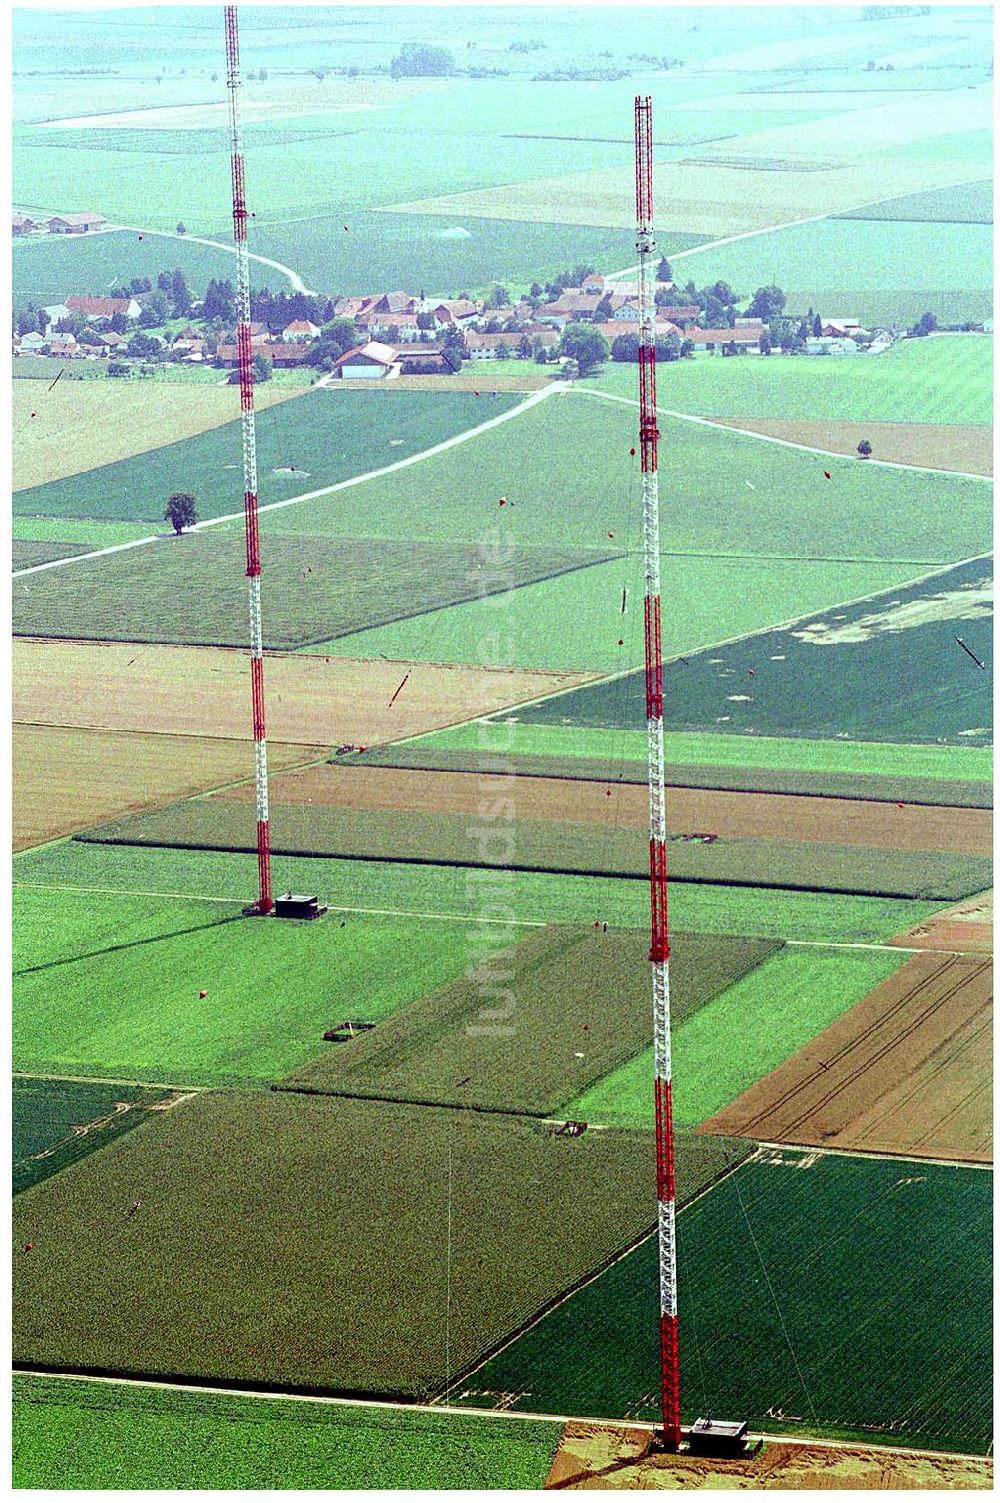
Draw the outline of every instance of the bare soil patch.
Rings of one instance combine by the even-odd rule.
[[[700,1129],[759,1140],[992,1163],[991,1063],[992,1057],[992,993],[990,960],[967,956],[918,955],[805,1047]]]
[[[873,446],[873,458],[943,470],[988,475],[993,472],[993,431],[991,426],[973,425],[782,420],[778,419],[725,419],[716,420],[723,425],[833,452],[855,455],[861,438],[867,438]]]
[[[566,1425],[545,1485],[547,1489],[776,1489],[992,1489],[993,1465],[988,1459],[916,1456],[887,1449],[822,1446],[770,1441],[755,1458],[739,1461],[668,1455],[651,1450],[652,1433],[635,1427],[600,1425],[571,1421]]]
[[[15,725],[13,736],[13,847],[19,850],[84,829],[97,822],[161,805],[217,786],[235,778],[253,778],[253,753],[247,742],[200,737],[95,731],[38,725]],[[272,742],[268,748],[271,767],[279,768],[323,753],[323,748]]]
[[[67,642],[34,639],[13,641],[14,721],[42,724],[250,739],[249,660],[245,651],[230,648]],[[524,702],[528,699],[587,681],[595,675],[346,659],[283,653],[267,656],[265,675],[269,737],[303,745],[367,744],[415,735]],[[408,670],[410,676],[390,708],[389,703]]]
[[[941,950],[977,954],[993,954],[993,896],[992,891],[968,899],[891,938],[888,943],[911,949]]]
[[[372,808],[481,814],[483,806],[502,799],[505,817],[593,822],[615,828],[646,829],[648,822],[648,793],[643,785],[560,779],[322,764],[274,779],[270,789],[274,803],[313,804],[319,807]],[[749,794],[719,790],[670,788],[667,799],[668,826],[674,832],[711,833],[730,838],[777,838],[902,850],[936,850],[968,855],[989,855],[991,850],[992,818],[989,810],[912,806],[802,796]],[[219,796],[239,799],[253,796],[234,788]]]

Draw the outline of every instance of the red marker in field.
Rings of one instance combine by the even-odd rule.
[[[618,646],[620,646],[624,645],[624,640],[622,639],[618,639]]]
[[[24,1246],[23,1251],[27,1253],[33,1251],[35,1246],[34,1241],[28,1241]]]
[[[905,807],[905,803],[897,800],[897,808],[902,809]]]
[[[831,479],[831,473],[828,471],[824,470],[824,474],[827,479]]]
[[[206,990],[199,990],[199,999],[206,999],[208,994]]]
[[[634,447],[629,449],[630,457],[635,457],[636,451]]]
[[[756,670],[752,668],[748,668],[748,676],[752,677],[756,677]]]
[[[505,505],[507,501],[507,497],[500,497],[499,500],[499,504],[501,507]]]
[[[610,531],[609,531],[607,535],[609,539],[613,539],[614,537],[614,532]]]

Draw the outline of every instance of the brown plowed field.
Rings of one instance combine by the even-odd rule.
[[[930,918],[889,940],[888,943],[911,949],[943,950],[974,954],[993,954],[993,908],[992,891],[969,899]]]
[[[713,1490],[772,1489],[779,1490],[992,1489],[993,1465],[988,1459],[917,1456],[884,1448],[837,1447],[772,1441],[755,1457],[739,1461],[669,1454],[653,1449],[651,1432],[632,1427],[570,1421],[565,1427],[544,1488],[549,1489],[709,1489]]]
[[[610,785],[579,780],[430,772],[407,769],[363,768],[324,764],[273,779],[270,794],[274,804],[314,804],[321,807],[372,808],[479,814],[502,802],[505,817],[593,822],[644,830],[648,822],[648,794],[644,785]],[[668,828],[681,833],[711,833],[730,838],[778,838],[903,850],[934,850],[965,855],[987,855],[991,853],[992,811],[890,804],[800,796],[751,794],[705,789],[670,789],[667,798]],[[234,788],[219,797],[252,800],[253,794]]]
[[[762,1140],[977,1162],[992,1162],[992,962],[975,957],[918,955],[794,1056],[703,1125],[701,1130]]]
[[[872,458],[942,470],[987,475],[992,475],[993,433],[991,426],[972,425],[783,420],[779,419],[725,419],[716,420],[726,426],[757,433],[818,449],[854,455],[861,438],[867,438],[874,448]]]
[[[246,739],[250,734],[248,654],[238,649],[14,639],[13,652],[14,720],[30,723]],[[268,734],[277,741],[329,746],[391,740],[446,726],[591,679],[596,675],[425,664],[405,664],[280,653],[268,657],[265,667]],[[388,703],[409,667],[411,676],[390,709]]]
[[[134,733],[107,732],[34,725],[15,725],[13,737],[13,848],[19,850],[78,831],[117,816],[152,808],[220,785],[234,778],[253,778],[252,748],[244,741]],[[271,767],[280,768],[322,754],[325,748],[272,742],[268,748]]]

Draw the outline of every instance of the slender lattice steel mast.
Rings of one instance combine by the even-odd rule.
[[[651,964],[653,1001],[660,1314],[661,1397],[664,1445],[675,1452],[681,1441],[680,1424],[674,1150],[672,1108],[666,848],[657,444],[655,314],[650,258],[654,249],[652,179],[652,100],[649,96],[635,99],[636,200],[640,303],[639,392],[643,515],[646,696],[650,822]]]
[[[255,763],[259,892],[256,909],[264,915],[273,907],[271,889],[260,577],[261,573],[258,518],[256,448],[250,322],[250,303],[244,161],[241,136],[239,98],[239,37],[236,5],[224,6],[231,146],[233,225],[237,267],[237,327],[246,531],[246,551],[249,600],[252,706]]]

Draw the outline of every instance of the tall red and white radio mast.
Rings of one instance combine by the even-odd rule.
[[[664,1446],[676,1452],[681,1442],[675,1208],[675,1171],[672,1102],[667,892],[657,444],[655,314],[650,258],[654,249],[652,181],[652,100],[649,96],[635,99],[636,201],[640,304],[639,390],[645,584],[645,650],[650,826],[651,961],[653,1002],[660,1315],[661,1399]]]
[[[252,714],[255,755],[256,804],[259,887],[256,911],[267,915],[273,907],[271,889],[260,577],[261,573],[258,519],[256,448],[250,322],[250,298],[244,163],[240,124],[239,93],[239,37],[236,5],[224,6],[231,146],[233,227],[237,266],[237,343],[239,368],[246,533],[246,552],[249,595]]]

